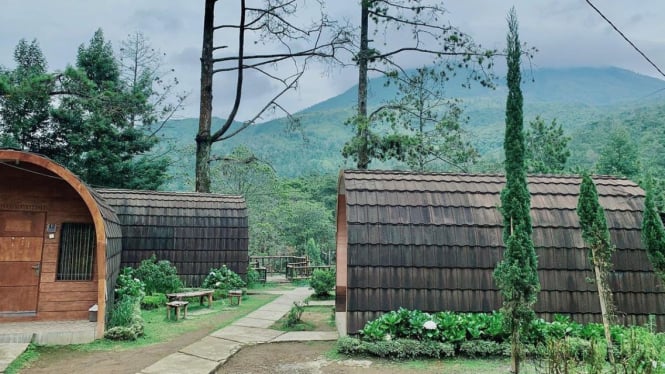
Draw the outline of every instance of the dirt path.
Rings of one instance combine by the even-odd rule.
[[[229,374],[397,374],[411,373],[428,374],[440,373],[455,374],[486,373],[508,373],[509,365],[507,360],[480,360],[476,361],[448,359],[442,360],[428,360],[404,362],[396,362],[387,360],[358,358],[352,359],[326,359],[327,352],[333,349],[335,342],[307,342],[303,343],[272,343],[243,348],[219,369],[218,373]]]
[[[206,320],[202,327],[197,330],[183,334],[170,341],[142,347],[112,351],[80,351],[67,347],[44,348],[44,354],[28,368],[23,369],[20,373],[33,374],[49,374],[56,373],[79,374],[97,373],[101,374],[112,373],[136,373],[164,357],[177,351],[182,348],[199,340],[215,330],[220,323],[239,317],[247,312],[234,310],[216,314]]]

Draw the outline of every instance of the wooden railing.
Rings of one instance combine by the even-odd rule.
[[[261,267],[265,268],[268,274],[272,274],[277,273],[286,274],[287,269],[287,265],[291,263],[298,263],[307,262],[307,257],[291,256],[250,256],[250,264],[256,267]]]
[[[331,270],[334,268],[331,266],[311,266],[306,262],[297,263],[287,264],[286,273],[286,278],[291,281],[295,280],[304,279],[310,279],[314,270],[319,269]]]

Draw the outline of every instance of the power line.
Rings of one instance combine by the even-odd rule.
[[[623,39],[627,42],[641,55],[665,78],[665,73],[644,53],[620,30],[595,6],[591,2],[590,0],[584,0],[611,26],[611,27],[623,37]]]

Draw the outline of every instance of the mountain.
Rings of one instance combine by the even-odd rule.
[[[664,107],[665,81],[614,67],[597,68],[580,67],[560,69],[543,68],[523,71],[523,82],[525,123],[539,115],[549,122],[554,118],[562,124],[567,134],[573,137],[571,144],[572,160],[581,165],[590,165],[607,135],[607,129],[621,127],[623,123],[635,123],[634,118],[645,112],[661,113]],[[255,125],[222,144],[217,143],[213,148],[214,153],[225,153],[240,143],[248,146],[262,159],[271,163],[281,176],[294,176],[312,173],[337,173],[341,167],[354,167],[351,163],[343,160],[339,151],[352,134],[351,129],[343,123],[353,115],[356,102],[356,86],[340,94],[294,114],[301,124],[297,131],[287,131],[287,120],[282,118]],[[502,151],[505,100],[507,92],[504,79],[499,79],[494,90],[474,85],[470,88],[461,87],[466,78],[458,75],[446,83],[446,95],[463,99],[463,106],[469,119],[466,129],[472,142],[483,156],[486,165],[501,159]],[[178,150],[172,173],[179,176],[168,188],[183,188],[182,176],[192,173],[194,162],[194,140],[198,124],[198,119],[186,119],[167,122],[162,137]],[[385,78],[370,79],[369,90],[369,107],[375,107],[395,96],[395,87],[385,85]],[[664,119],[655,114],[644,131],[665,126]],[[372,162],[371,167],[399,166]],[[215,118],[212,129],[218,128],[223,120]]]

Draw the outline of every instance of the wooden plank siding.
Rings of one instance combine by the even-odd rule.
[[[118,189],[98,189],[99,194],[115,209],[122,224],[122,266],[137,267],[141,261],[149,257],[154,253],[158,259],[167,259],[175,265],[184,283],[188,286],[199,286],[211,268],[217,268],[224,264],[244,278],[246,274],[249,260],[248,251],[248,217],[244,198],[237,196],[213,194],[122,190]]]
[[[345,277],[338,276],[337,290],[346,290],[346,298],[337,300],[337,311],[346,310],[346,333],[356,333],[369,320],[385,312],[403,307],[433,312],[444,310],[467,312],[487,312],[499,309],[503,301],[491,275],[503,252],[502,217],[498,209],[504,176],[435,173],[427,174],[387,171],[344,171],[340,177],[339,200],[344,202],[343,219],[338,219],[338,238],[341,232],[346,243],[338,249],[338,258],[345,259]],[[581,322],[600,322],[600,312],[595,285],[588,281],[593,275],[580,229],[576,210],[581,178],[574,176],[529,176],[529,185],[532,201],[533,238],[539,260],[539,274],[542,290],[534,307],[540,316],[549,319],[555,314],[566,314]],[[660,330],[665,329],[665,286],[654,273],[641,242],[641,227],[644,191],[632,181],[604,176],[594,177],[616,251],[613,258],[615,271],[610,278],[620,321],[643,323],[653,314]]]
[[[107,252],[111,249],[117,250],[121,244],[119,227],[113,230],[118,224],[117,216],[93,191],[77,178],[63,168],[52,161],[34,154],[0,149],[0,180],[0,210],[20,212],[43,212],[46,218],[44,223],[34,233],[42,239],[37,311],[35,316],[27,318],[19,317],[0,318],[0,323],[6,321],[88,319],[88,310],[92,305],[101,303],[100,310],[102,314],[106,309],[104,294],[100,294],[98,287],[111,285],[107,290],[111,296],[116,279],[100,283],[98,269],[99,259],[96,252],[94,257],[92,281],[57,281],[56,276],[61,231],[63,223],[89,223],[102,222],[105,228],[95,231],[107,236],[102,239],[98,236],[97,243],[105,243]],[[102,259],[108,269],[102,278],[108,274],[117,276],[119,264]],[[55,225],[56,230],[51,239],[46,229],[46,224]],[[93,212],[85,200],[85,196],[93,198],[91,202],[98,211]],[[100,318],[98,332],[103,331],[105,318]],[[0,252],[11,250],[0,242]],[[101,214],[99,221],[94,218],[94,214]],[[119,252],[111,255],[119,256]]]

